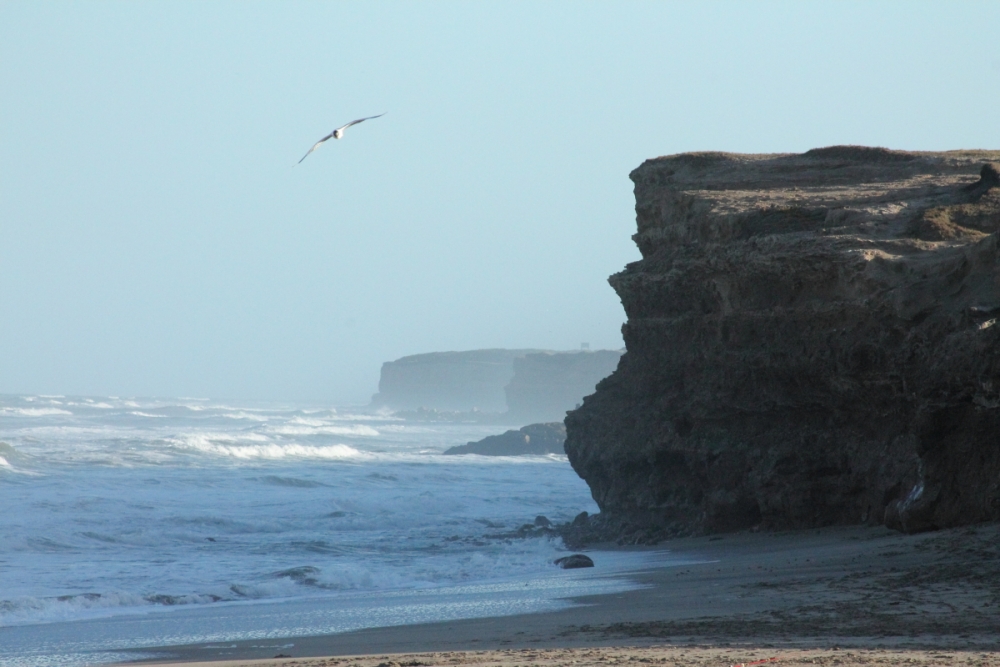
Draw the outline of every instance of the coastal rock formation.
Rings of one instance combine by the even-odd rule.
[[[508,414],[512,421],[519,423],[564,420],[566,412],[578,406],[584,397],[594,392],[596,384],[615,370],[623,351],[617,350],[590,350],[575,352],[547,352],[530,354],[514,359],[513,365],[514,373],[505,391]]]
[[[372,397],[372,407],[393,409],[403,418],[424,421],[469,421],[520,424],[563,420],[567,411],[579,405],[583,397],[593,392],[598,381],[610,374],[616,367],[623,351],[603,350],[572,352],[556,352],[531,349],[487,349],[456,352],[436,352],[409,356],[382,364],[378,393]]]
[[[610,278],[628,316],[623,332],[627,350],[615,372],[567,418],[566,451],[575,470],[587,481],[602,513],[595,518],[640,542],[674,534],[868,523],[915,531],[1000,519],[1000,233],[1000,150],[918,153],[846,146],[813,150],[800,155],[685,154],[649,160],[633,172],[641,259]]]
[[[583,554],[572,554],[572,555],[559,558],[554,561],[554,564],[563,569],[577,569],[581,568],[594,567],[594,563],[591,558]]]
[[[552,453],[559,454],[564,453],[564,442],[567,434],[563,422],[529,424],[518,430],[509,430],[500,435],[488,436],[482,440],[450,448],[443,453],[447,455],[472,454],[496,456],[541,455]],[[548,520],[540,516],[536,521],[537,525],[540,519]]]
[[[379,382],[379,391],[372,399],[372,407],[386,407],[397,410],[413,410],[421,408],[450,411],[467,411],[476,410],[500,413],[506,410],[505,387],[514,375],[513,359],[538,351],[531,349],[512,350],[504,349],[487,349],[457,352],[438,352],[413,355],[383,364]]]

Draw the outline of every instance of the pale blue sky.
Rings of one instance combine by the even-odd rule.
[[[1000,2],[394,3],[245,2],[32,2],[0,3],[0,393],[114,394],[364,402],[376,389],[380,362],[419,352],[493,347],[620,348],[623,310],[605,278],[636,258],[630,171],[648,157],[693,150],[787,152],[846,142],[912,149],[1000,148],[1000,49]],[[360,124],[292,167],[313,142],[343,122],[384,112],[386,117]]]

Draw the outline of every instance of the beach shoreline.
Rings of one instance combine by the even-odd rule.
[[[810,664],[854,664],[844,660],[849,652],[862,664],[908,659],[940,665],[942,651],[960,652],[982,664],[1000,664],[1000,524],[986,524],[907,536],[881,528],[849,527],[774,533],[744,533],[672,540],[658,546],[671,556],[704,562],[672,567],[657,567],[625,575],[643,585],[636,590],[574,599],[578,606],[552,612],[368,629],[333,635],[228,642],[129,650],[130,657],[146,652],[150,659],[121,664],[138,665],[211,664],[217,667],[248,664],[347,665],[358,667],[459,664],[465,665],[574,664],[580,667],[617,661],[663,662],[683,658],[685,664],[732,664],[781,655],[783,665],[809,659]]]

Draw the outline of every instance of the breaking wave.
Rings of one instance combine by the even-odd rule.
[[[4,407],[0,409],[0,415],[7,415],[29,417],[40,417],[58,415],[71,415],[73,412],[58,408],[30,408]]]
[[[209,585],[199,591],[177,592],[113,590],[54,596],[17,596],[0,600],[0,627],[75,620],[141,612],[153,608],[185,607],[218,603],[325,596],[336,593],[417,590],[474,583],[501,582],[527,576],[537,576],[551,570],[550,560],[561,551],[560,545],[547,539],[529,539],[512,543],[495,542],[490,545],[481,544],[477,549],[445,552],[406,564],[377,564],[368,559],[334,560],[325,565],[299,565],[262,573],[249,580]],[[325,543],[301,545],[300,551],[330,557],[350,555],[342,548]]]
[[[367,425],[335,426],[327,425],[318,420],[293,420],[290,424],[269,428],[269,432],[282,435],[331,435],[365,437],[375,437],[380,435],[379,431]]]
[[[225,439],[202,434],[193,434],[173,441],[177,447],[215,456],[236,459],[253,459],[270,460],[291,459],[360,460],[371,456],[345,444],[319,445],[308,445],[296,443],[284,443],[274,442],[265,436],[257,434],[247,434],[237,439]]]

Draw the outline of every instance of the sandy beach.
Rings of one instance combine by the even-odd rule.
[[[780,533],[750,533],[674,540],[657,547],[704,563],[695,565],[655,568],[634,575],[645,587],[625,593],[578,599],[579,606],[550,613],[372,629],[335,635],[150,648],[150,659],[135,664],[275,665],[363,667],[410,667],[441,665],[514,667],[526,664],[581,667],[633,663],[692,665],[730,665],[774,658],[783,665],[953,664],[1000,665],[1000,525],[985,525],[907,536],[880,528],[838,528]]]

